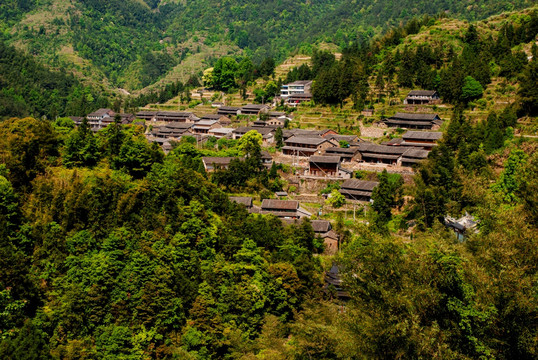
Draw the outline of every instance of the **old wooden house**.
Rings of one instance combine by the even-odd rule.
[[[326,155],[335,156],[340,156],[342,163],[348,162],[357,161],[361,159],[361,155],[359,151],[359,147],[353,146],[348,148],[336,147],[330,147],[324,150]]]
[[[221,115],[230,116],[236,116],[240,114],[241,114],[241,108],[237,107],[227,106],[220,106],[217,111],[217,114]]]
[[[440,117],[436,114],[422,113],[397,113],[391,117],[387,118],[383,120],[384,124],[390,127],[410,129],[415,129],[434,130],[440,128],[443,122]]]
[[[284,200],[268,199],[264,199],[262,202],[260,213],[266,215],[270,214],[275,216],[281,218],[297,219],[311,216],[311,214],[306,211],[299,206],[299,202],[295,200]]]
[[[374,189],[379,183],[375,181],[368,181],[357,179],[347,179],[341,186],[339,192],[343,195],[349,200],[366,201],[370,200]]]
[[[309,158],[309,175],[312,176],[331,176],[331,177],[339,175],[339,170],[341,161],[340,156],[314,155]]]
[[[440,99],[439,94],[433,90],[411,90],[408,94],[404,100],[404,104],[415,105],[419,105],[439,103]]]
[[[319,136],[313,137],[296,136],[292,136],[284,141],[285,145],[282,149],[284,155],[288,155],[301,156],[305,157],[309,157],[313,155],[320,155],[328,148],[338,146],[335,143],[325,138]]]
[[[242,107],[240,111],[241,111],[241,115],[258,115],[263,112],[267,112],[270,106],[266,105],[254,104],[247,104]]]

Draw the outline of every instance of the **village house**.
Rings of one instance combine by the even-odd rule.
[[[272,165],[273,161],[272,157],[270,153],[266,151],[262,151],[261,154],[261,159],[262,165],[268,168],[270,168]]]
[[[332,135],[338,135],[338,133],[332,129],[314,130],[299,129],[295,128],[297,129],[287,129],[283,130],[283,139],[285,140],[294,136],[308,137],[312,137],[316,138],[318,137],[322,137],[326,138]]]
[[[141,112],[137,112],[135,115],[137,119],[141,119],[147,121],[154,121],[154,120],[157,115],[157,111],[139,111]]]
[[[332,255],[336,254],[339,248],[339,238],[337,234],[332,230],[332,226],[329,220],[309,220],[316,236],[320,238],[324,241],[325,248],[324,253],[328,255]],[[299,226],[304,219],[282,219],[282,222],[286,225],[292,225]]]
[[[420,148],[426,150],[430,150],[437,145],[437,141],[442,137],[442,132],[415,131],[407,131],[402,138],[394,138],[387,142],[385,142],[381,145],[396,146],[403,146]]]
[[[311,223],[313,229],[317,237],[319,237],[324,241],[325,249],[324,253],[330,255],[336,254],[339,248],[339,238],[337,234],[332,230],[332,226],[330,222],[326,220],[312,220]]]
[[[233,131],[233,137],[235,140],[239,139],[249,131],[254,130],[261,134],[262,136],[263,145],[266,146],[274,142],[274,135],[275,129],[271,127],[239,127]]]
[[[229,197],[230,201],[237,203],[244,206],[247,210],[249,210],[253,208],[253,201],[252,197],[237,197],[231,196]]]
[[[404,100],[404,104],[415,105],[431,104],[438,103],[440,100],[439,94],[433,90],[411,90],[408,94]]]
[[[105,109],[101,108],[101,109],[91,113],[86,116],[89,125],[92,131],[97,131],[105,127],[109,124],[114,121],[115,112],[110,109]]]
[[[398,113],[393,116],[382,120],[382,124],[383,124],[390,128],[416,129],[421,130],[430,130],[434,129],[439,128],[442,122],[438,116],[434,114],[401,113]]]
[[[418,148],[411,147],[413,148],[408,148],[408,150],[403,153],[401,158],[400,161],[400,165],[402,166],[411,167],[415,165],[421,161],[427,158],[429,151]]]
[[[270,106],[266,105],[254,104],[247,104],[242,107],[240,111],[241,111],[241,115],[258,115],[262,112],[267,112]]]
[[[191,112],[179,112],[163,111],[159,111],[154,117],[153,121],[166,122],[183,122],[192,123],[196,122],[201,119]]]
[[[297,94],[289,95],[286,100],[286,103],[288,106],[295,107],[300,104],[306,102],[312,101],[313,98],[311,93],[305,93],[303,94]]]
[[[337,134],[327,133],[324,137],[330,140],[334,140],[338,143],[343,142],[349,143],[348,144],[361,141],[357,135],[341,135]]]
[[[406,147],[380,145],[364,142],[366,143],[360,143],[358,147],[361,156],[361,160],[365,162],[372,163],[380,163],[392,165],[397,165],[399,160],[404,152],[409,149]]]
[[[281,128],[285,126],[287,118],[271,118],[265,123],[268,125],[276,127],[281,127]]]
[[[285,99],[293,95],[301,94],[310,93],[313,80],[300,80],[291,83],[282,85],[280,95],[281,98]]]
[[[364,201],[370,201],[372,195],[373,189],[380,183],[373,181],[368,181],[356,179],[347,179],[341,186],[339,192],[343,195],[349,200]]]
[[[440,117],[436,114],[418,113],[397,113],[389,118],[384,119],[383,122],[389,127],[403,128],[410,129],[421,129],[434,130],[440,128],[443,122]]]
[[[454,231],[458,240],[461,241],[465,240],[466,237],[474,233],[479,233],[478,226],[478,221],[472,216],[467,213],[464,216],[458,219],[448,216],[444,217],[444,222],[446,226]]]
[[[349,294],[345,289],[343,280],[341,278],[340,271],[339,267],[335,264],[333,264],[330,270],[325,274],[325,278],[324,291],[329,295],[333,295],[340,300],[344,302],[348,301],[351,298]]]
[[[101,121],[106,118],[112,118],[115,116],[115,112],[113,110],[109,109],[104,109],[102,108],[98,110],[87,115],[86,118],[90,121]]]
[[[189,135],[193,133],[192,130],[193,124],[187,123],[174,122],[172,123],[167,123],[166,125],[153,127],[149,135],[154,136],[152,137],[157,138],[166,139],[173,138],[177,139],[185,135]]]
[[[227,106],[220,106],[217,111],[217,114],[221,115],[230,116],[236,116],[240,114],[241,114],[241,108],[237,107]]]
[[[232,160],[235,159],[243,160],[243,158],[229,157],[202,157],[202,161],[206,172],[212,172],[218,169],[228,169],[229,166]]]
[[[442,132],[413,131],[407,131],[402,137],[403,141],[402,145],[407,146],[421,147],[426,150],[430,150],[437,145],[437,141],[440,140],[443,134]]]
[[[193,128],[193,132],[197,134],[206,134],[212,129],[219,128],[221,127],[220,123],[216,120],[200,120],[194,124]]]
[[[227,116],[219,114],[203,114],[200,119],[203,120],[214,120],[218,121],[220,125],[224,126],[228,126],[232,123],[230,119]]]
[[[232,128],[218,127],[220,128],[215,128],[208,130],[208,135],[214,137],[218,139],[225,138],[231,139],[234,129]]]
[[[361,159],[361,155],[357,146],[347,148],[335,147],[330,147],[325,149],[325,155],[339,156],[342,163],[355,161],[359,161]]]
[[[292,136],[284,141],[285,145],[282,149],[284,155],[291,155],[309,157],[316,154],[321,155],[327,148],[338,146],[334,142],[325,138],[319,136],[315,137]]]
[[[275,216],[281,218],[297,219],[312,216],[307,211],[299,207],[299,202],[294,200],[284,200],[268,199],[264,199],[262,202],[260,213],[266,215],[270,214]]]
[[[332,177],[339,176],[340,161],[340,156],[324,156],[314,155],[309,158],[309,169],[308,171],[310,176],[319,176],[323,177],[327,176]]]
[[[125,125],[131,124],[135,119],[135,116],[132,114],[121,113],[123,114],[116,114],[112,117],[107,117],[102,120],[101,121],[98,130],[105,128],[109,125],[115,122],[117,116],[119,115],[119,120],[120,124]]]

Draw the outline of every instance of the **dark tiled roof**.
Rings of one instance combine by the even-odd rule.
[[[252,197],[230,197],[229,199],[234,202],[244,205],[247,207],[252,207],[253,203],[253,201]]]
[[[194,126],[193,125],[192,123],[177,122],[171,122],[162,127],[164,128],[179,129],[188,129]]]
[[[225,115],[215,114],[205,114],[201,116],[202,121],[203,120],[220,120]]]
[[[255,104],[247,104],[242,107],[241,110],[260,110],[268,108],[268,106],[267,105]]]
[[[408,96],[432,96],[436,94],[437,92],[433,90],[413,90],[409,92]]]
[[[314,155],[309,158],[309,162],[311,163],[328,164],[336,164],[340,163],[340,156],[320,156]]]
[[[363,156],[366,154],[371,154],[400,155],[404,153],[407,149],[407,148],[396,146],[379,145],[370,143],[360,143],[358,147],[360,152]]]
[[[231,112],[235,113],[241,109],[238,107],[226,106],[222,106],[218,108],[218,112]]]
[[[368,181],[356,179],[348,179],[341,185],[341,189],[349,189],[361,191],[367,191],[371,192],[378,184],[378,182],[374,181]]]
[[[264,199],[262,202],[261,208],[265,211],[274,209],[277,210],[297,210],[299,207],[299,202],[294,200],[284,200],[268,199]]]
[[[329,147],[324,151],[328,154],[336,154],[353,156],[354,155],[359,151],[359,148],[357,147],[342,148],[336,147]]]
[[[409,148],[403,155],[403,157],[412,158],[423,159],[427,158],[429,152],[426,150],[424,150],[416,148]]]
[[[340,141],[352,142],[357,141],[358,137],[359,136],[353,135],[327,135],[326,138],[329,139],[335,140],[339,142]]]
[[[421,113],[396,113],[396,114],[389,118],[387,119],[390,120],[399,120],[420,121],[432,121],[440,119],[438,115],[437,114]]]
[[[100,117],[108,114],[113,117],[114,113],[111,109],[105,108],[101,108],[96,111],[91,113],[86,116],[89,117]]]
[[[244,135],[245,134],[249,131],[254,130],[258,132],[263,136],[264,136],[275,131],[275,129],[271,127],[240,127],[232,131],[236,134]]]
[[[434,141],[439,140],[442,136],[442,132],[437,132],[415,131],[407,131],[403,136],[404,141],[405,140],[430,140]]]
[[[287,144],[292,144],[313,145],[319,145],[327,141],[329,141],[328,140],[319,136],[308,137],[298,136],[293,136],[293,137],[286,139],[285,142]]]
[[[315,233],[324,233],[330,231],[332,227],[330,222],[326,220],[312,220],[311,223]]]

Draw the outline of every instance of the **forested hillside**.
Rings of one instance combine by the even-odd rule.
[[[184,359],[293,360],[326,359],[538,359],[538,124],[538,11],[534,8],[467,24],[444,16],[419,16],[372,39],[358,31],[367,24],[385,26],[417,13],[447,10],[469,19],[528,2],[399,2],[346,2],[270,3],[122,1],[43,1],[19,0],[0,4],[3,39],[0,43],[0,359]],[[278,94],[281,83],[314,78],[312,100],[293,109],[279,102],[274,109],[296,115],[284,127],[314,128],[301,117],[301,112],[347,113],[345,120],[323,119],[331,128],[356,137],[386,114],[405,108],[400,99],[413,88],[438,90],[442,101],[406,110],[442,113],[441,136],[426,157],[402,176],[393,165],[376,164],[378,171],[348,171],[353,180],[377,181],[369,201],[346,204],[338,181],[301,178],[300,159],[280,163],[284,130],[275,130],[274,142],[263,147],[263,136],[255,129],[236,139],[184,135],[171,141],[168,154],[146,137],[159,127],[154,121],[123,123],[119,113],[107,127],[97,130],[84,118],[78,125],[65,115],[86,115],[97,108],[111,105],[103,84],[91,85],[77,77],[96,70],[117,85],[132,75],[139,86],[150,84],[177,62],[190,56],[181,41],[193,35],[206,47],[225,43],[239,51],[206,62],[215,66],[204,74],[204,86],[244,104],[249,96],[261,104]],[[231,196],[251,197],[256,206],[287,189],[288,199],[304,197],[300,206],[309,206],[312,220],[330,220],[339,251],[331,255],[307,217],[295,223],[231,201]],[[130,111],[154,101],[160,106],[192,106],[191,89],[203,87],[194,76],[190,81],[170,83],[158,90],[116,101],[111,107]],[[306,41],[329,40],[341,29],[341,54],[312,48],[310,60],[276,78],[274,59]],[[475,225],[458,238],[445,218],[470,215]],[[232,157],[228,167],[207,171],[202,157]],[[377,143],[402,135],[403,128],[382,128]],[[238,115],[229,126],[243,126],[263,117]],[[321,181],[322,190],[309,190],[306,181]],[[262,149],[272,158],[273,164],[262,164]],[[367,107],[376,111],[368,119],[360,113]],[[334,149],[348,148],[349,142],[340,140]],[[204,98],[203,111],[214,110]],[[44,66],[33,55],[51,62]]]
[[[83,116],[100,107],[108,106],[108,96],[104,91],[85,86],[71,74],[58,71],[53,71],[41,64],[31,56],[23,53],[0,41],[0,117],[25,116],[29,115],[40,116],[45,115],[51,118],[68,115]]]
[[[79,2],[64,0],[51,0],[40,2],[29,0],[14,0],[1,3],[0,30],[4,39],[27,51],[49,65],[71,69],[88,78],[100,81],[107,77],[112,86],[124,86],[131,90],[145,87],[153,83],[190,55],[203,51],[203,45],[213,49],[230,43],[243,50],[258,64],[268,56],[281,60],[293,50],[311,51],[311,44],[324,40],[345,47],[352,41],[370,37],[381,30],[417,15],[446,12],[451,16],[469,19],[480,19],[499,12],[522,8],[533,4],[531,0],[506,1],[502,0],[469,3],[465,1],[379,1],[375,2],[346,0],[298,2],[284,1],[253,2],[249,1],[223,3],[211,0],[188,2],[171,2],[120,0],[107,1],[91,0]],[[214,60],[207,54],[205,67],[210,66]],[[202,67],[190,70],[194,72],[202,71]]]

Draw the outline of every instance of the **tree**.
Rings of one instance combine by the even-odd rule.
[[[11,184],[5,177],[0,175],[0,237],[6,239],[15,235],[14,231],[18,222],[18,206],[17,197]]]
[[[50,157],[58,156],[58,139],[56,134],[49,121],[41,120],[37,120],[32,118],[16,119],[12,119],[0,122],[0,151],[1,157],[0,161],[5,165],[8,171],[6,175],[16,189],[29,185],[30,181],[34,179],[36,175],[44,171]]]
[[[538,88],[536,85],[538,82],[538,56],[535,56],[525,69],[521,77],[520,83],[520,87],[518,91],[518,95],[520,99],[521,107],[521,113],[529,115],[534,116],[538,115]]]
[[[464,82],[462,89],[461,97],[464,102],[468,102],[477,99],[481,97],[484,91],[484,90],[481,84],[471,76],[466,76]]]
[[[97,145],[97,141],[90,128],[87,119],[84,118],[79,128],[72,132],[68,139],[67,138],[63,156],[63,162],[66,167],[91,167],[97,164],[99,157],[99,150]]]
[[[281,127],[277,127],[277,128],[275,132],[275,140],[277,149],[281,149],[284,145],[283,138],[283,132]]]
[[[329,196],[325,202],[334,208],[339,208],[343,206],[346,202],[346,200],[345,196],[340,193],[337,189],[333,189],[329,195]]]
[[[374,189],[371,197],[373,202],[372,207],[376,214],[375,221],[375,225],[378,230],[383,230],[391,219],[392,215],[391,209],[393,206],[400,205],[400,202],[402,191],[403,180],[399,175],[396,180],[391,181],[385,168],[382,173],[378,175],[379,184]]]
[[[232,89],[236,85],[235,79],[236,73],[238,66],[237,62],[233,58],[227,57],[221,57],[216,63],[213,69],[212,74],[212,79],[211,81],[215,89],[224,91],[228,91]]]
[[[239,143],[239,149],[243,151],[247,158],[252,158],[261,159],[261,147],[263,138],[261,134],[255,130],[250,130],[244,135],[240,138]]]
[[[114,168],[123,170],[136,178],[143,178],[151,168],[154,163],[163,161],[162,160],[163,155],[160,147],[156,148],[149,144],[143,136],[136,136],[125,140],[121,146],[118,155],[114,157],[112,163]]]

